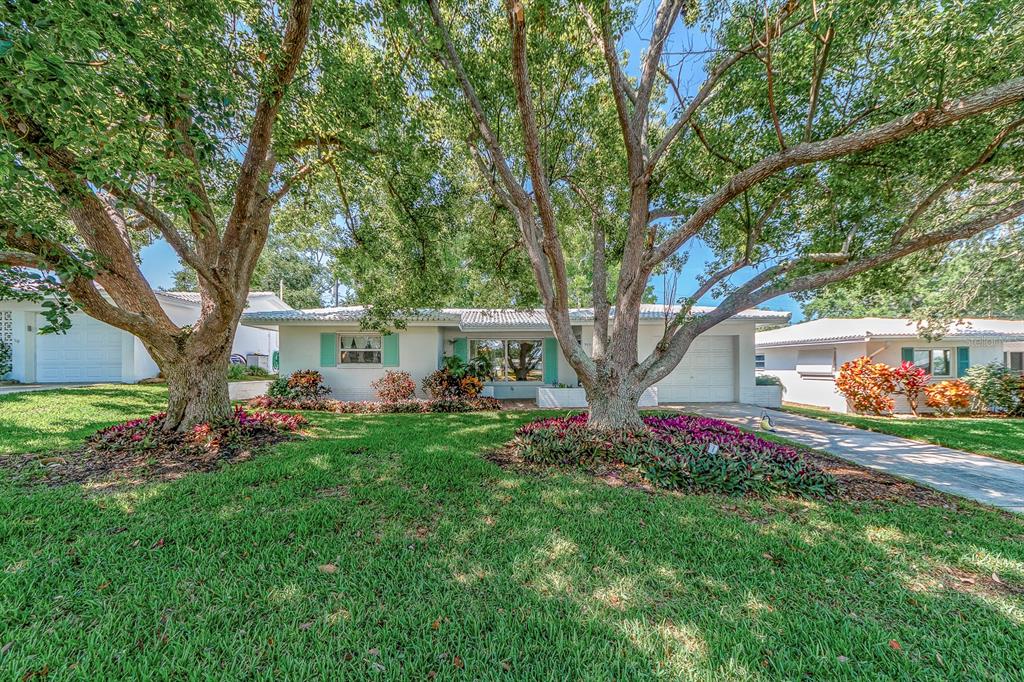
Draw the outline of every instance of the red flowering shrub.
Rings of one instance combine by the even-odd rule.
[[[372,382],[371,385],[375,390],[379,399],[389,403],[410,400],[415,396],[416,385],[409,372],[389,370],[381,377]]]
[[[765,440],[719,420],[684,415],[644,417],[645,430],[635,432],[602,432],[587,428],[587,414],[579,414],[571,417],[543,419],[525,425],[517,431],[511,446],[526,460],[533,463],[567,465],[586,464],[603,461],[618,462],[637,467],[643,476],[658,487],[695,492],[714,492],[730,494],[765,494],[777,492],[806,496],[834,494],[838,488],[834,478],[803,459],[794,448]]]
[[[861,357],[842,364],[835,382],[837,390],[846,397],[854,411],[861,413],[869,412],[876,415],[891,414],[894,408],[894,402],[891,395],[897,387],[892,368],[882,363],[874,363],[869,357]]]
[[[249,407],[264,409],[281,409],[335,412],[341,414],[374,414],[397,413],[452,412],[492,411],[501,409],[501,402],[494,398],[480,397],[464,399],[448,398],[425,400],[401,400],[392,402],[376,401],[341,401],[326,399],[312,399],[308,400],[263,396],[248,400]]]
[[[330,387],[325,384],[323,377],[319,371],[313,370],[299,370],[291,374],[287,380],[287,388],[289,393],[289,397],[304,399],[313,399],[325,396],[330,393]]]
[[[964,381],[958,379],[943,381],[929,385],[924,388],[926,399],[926,404],[941,414],[950,415],[969,410],[974,400],[978,394],[969,384]]]
[[[931,377],[925,370],[908,361],[903,361],[900,366],[892,370],[891,375],[895,385],[894,393],[905,396],[913,416],[918,416],[918,407],[921,395],[929,384]]]
[[[236,406],[230,418],[215,422],[208,422],[197,425],[185,433],[163,432],[162,425],[167,413],[158,413],[146,418],[132,420],[100,430],[89,439],[88,445],[100,450],[126,450],[143,451],[158,447],[172,447],[186,451],[205,452],[234,451],[252,446],[260,442],[297,431],[308,421],[300,415],[259,411],[251,412],[240,406]]]

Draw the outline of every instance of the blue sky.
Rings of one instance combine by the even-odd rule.
[[[153,286],[168,289],[173,287],[173,272],[179,268],[178,258],[167,243],[161,240],[141,250],[143,274]],[[653,0],[644,0],[635,27],[623,36],[621,47],[629,52],[631,58],[625,68],[630,75],[638,74],[640,57],[647,42],[654,12]],[[697,287],[697,278],[704,273],[712,252],[702,243],[695,241],[682,248],[689,256],[678,280],[677,295],[682,298]],[[682,29],[680,24],[665,50],[670,60],[676,60],[673,55],[686,50],[697,52],[706,51],[710,46],[708,36],[697,27]],[[702,64],[707,53],[689,57],[680,68],[670,68],[684,97],[690,97],[702,83],[704,74]],[[788,295],[765,303],[762,307],[793,312],[793,321],[799,321],[802,317],[799,304]],[[656,276],[651,280],[659,301],[663,302],[664,283],[662,277]],[[714,305],[718,300],[709,294],[697,302],[703,305]]]

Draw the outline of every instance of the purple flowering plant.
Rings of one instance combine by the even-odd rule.
[[[688,415],[649,415],[643,417],[644,429],[633,431],[598,431],[587,427],[587,415],[583,413],[563,417],[547,418],[528,423],[518,430],[512,443],[515,450],[528,462],[553,465],[589,465],[599,462],[616,462],[635,467],[651,483],[663,488],[693,492],[714,492],[728,494],[766,494],[779,493],[803,496],[827,496],[837,493],[837,483],[833,477],[808,461],[793,447],[764,439],[720,420]]]

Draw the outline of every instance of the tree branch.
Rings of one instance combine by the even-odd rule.
[[[652,268],[673,253],[683,243],[695,234],[727,203],[743,192],[778,172],[785,169],[864,151],[902,140],[916,134],[950,125],[964,119],[1024,100],[1024,78],[1016,78],[952,101],[948,101],[940,108],[930,107],[864,130],[815,142],[802,142],[767,157],[735,175],[707,199],[683,225],[649,253],[646,265]]]
[[[581,9],[587,21],[596,42],[601,49],[609,74],[610,83],[618,121],[630,163],[638,166],[642,157],[642,144],[640,136],[634,127],[629,104],[636,105],[637,97],[623,71],[620,63],[610,25],[611,8],[608,0],[606,0],[599,25],[595,21],[589,11],[581,3]]]
[[[265,181],[260,177],[272,170],[267,168],[267,162],[270,157],[273,130],[284,95],[294,76],[302,57],[308,36],[313,0],[292,0],[282,41],[282,55],[272,71],[263,95],[256,106],[246,151],[239,173],[234,200],[222,243],[221,262],[232,273],[236,264],[224,260],[234,256],[243,239],[242,233],[255,209],[260,183]],[[235,273],[248,279],[249,272]]]
[[[808,141],[812,138],[813,123],[818,103],[820,88],[826,68],[827,61],[835,33],[834,26],[830,24],[822,40],[822,47],[819,55],[815,44],[815,61],[809,97],[808,117],[805,126],[803,140]]]
[[[990,162],[1005,141],[1009,137],[1024,124],[1024,117],[1012,122],[999,131],[993,140],[973,163],[954,174],[918,203],[903,225],[894,235],[892,240],[894,244],[899,242],[915,223],[937,200],[954,186],[968,176]]]
[[[469,105],[471,114],[478,128],[479,133],[505,186],[506,190],[516,206],[522,209],[530,204],[530,199],[512,173],[507,160],[489,122],[485,111],[470,80],[467,75],[440,11],[437,0],[428,0],[428,4],[434,24],[440,34],[445,50],[446,59],[449,67],[454,73],[462,91]]]
[[[686,127],[700,108],[713,94],[719,83],[728,71],[745,56],[755,53],[765,37],[761,36],[754,39],[747,45],[732,53],[714,67],[691,102],[671,126],[665,136],[648,158],[648,175],[652,174],[657,164],[681,131]],[[799,5],[799,1],[787,3],[780,12],[777,21],[782,22],[791,17]],[[802,19],[780,29],[779,37],[802,24],[806,19]]]
[[[520,0],[508,0],[508,13],[512,35],[513,80],[515,88],[524,144],[524,154],[530,171],[532,188],[543,232],[543,252],[547,260],[546,267],[542,268],[540,263],[535,263],[534,270],[550,267],[553,284],[553,295],[546,306],[549,319],[562,347],[567,350],[569,355],[583,355],[582,350],[572,331],[569,316],[568,289],[568,278],[548,181],[542,160],[535,112],[532,99],[526,52],[527,45],[525,9]],[[536,245],[531,245],[531,250],[536,250]]]
[[[25,251],[0,248],[0,265],[15,267],[20,267],[44,269],[47,268],[44,260],[33,254]]]
[[[665,43],[684,3],[678,0],[661,0],[656,12],[654,24],[648,44],[648,48],[641,61],[641,71],[637,88],[632,127],[641,138],[645,129],[651,95]]]

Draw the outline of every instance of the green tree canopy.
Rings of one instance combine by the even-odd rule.
[[[657,4],[524,2],[460,4],[403,2],[385,23],[412,45],[422,79],[409,83],[435,113],[429,133],[446,153],[468,155],[476,172],[471,188],[480,203],[500,206],[514,222],[539,293],[563,350],[589,394],[592,419],[611,425],[637,416],[628,405],[641,390],[672,372],[696,336],[740,310],[788,293],[816,290],[908,256],[1015,222],[1024,211],[1021,190],[1024,16],[1014,0],[974,0],[955,4],[927,2],[690,2],[663,0]],[[638,312],[653,273],[699,240],[716,255],[699,281],[680,283],[676,314],[652,355],[637,357]],[[578,265],[588,262],[596,324],[588,351],[574,337],[569,316]],[[715,312],[691,317],[691,303],[716,287],[724,300]],[[623,36],[638,33],[648,38],[640,56],[623,55]],[[688,49],[694,31],[708,47]]]

